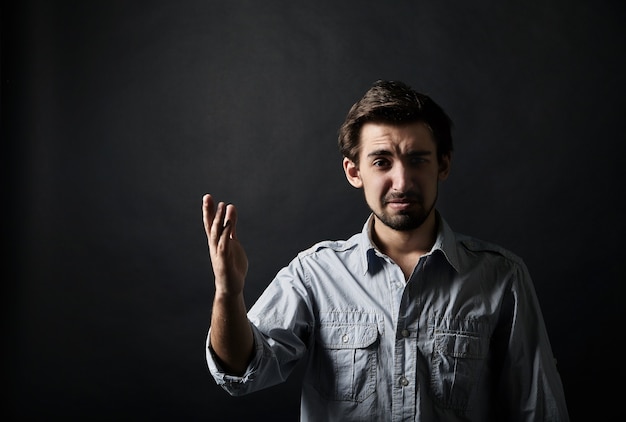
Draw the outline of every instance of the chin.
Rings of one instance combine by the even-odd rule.
[[[381,222],[387,226],[395,230],[400,231],[409,231],[414,230],[420,227],[426,220],[428,216],[418,215],[414,213],[406,213],[398,214],[391,216],[385,213],[377,214],[376,215]]]

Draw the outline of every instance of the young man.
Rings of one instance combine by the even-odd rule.
[[[299,360],[308,359],[302,387],[301,416],[302,421],[569,421],[561,383],[538,302],[527,268],[520,258],[497,246],[454,232],[435,208],[439,184],[449,176],[452,148],[451,121],[434,101],[401,82],[377,81],[351,109],[338,134],[347,182],[363,191],[372,213],[361,232],[344,241],[323,241],[302,252],[281,270],[248,313],[242,296],[247,269],[247,257],[236,236],[237,213],[234,205],[216,204],[208,193],[203,199],[203,216],[215,278],[215,296],[207,346],[207,361],[214,380],[232,395],[245,394],[285,381]]]

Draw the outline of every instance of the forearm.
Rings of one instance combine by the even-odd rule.
[[[211,347],[223,366],[225,371],[234,375],[242,375],[251,359],[253,351],[253,336],[242,293],[234,296],[216,294],[213,305],[210,340]]]

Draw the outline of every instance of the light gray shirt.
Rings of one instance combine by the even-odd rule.
[[[445,220],[438,215],[438,235],[431,251],[420,258],[407,282],[400,267],[376,248],[371,239],[372,215],[361,232],[344,241],[323,241],[302,252],[279,272],[248,313],[254,335],[255,353],[245,374],[240,377],[225,374],[214,355],[207,336],[207,360],[210,371],[217,383],[232,395],[242,395],[283,382],[301,359],[307,359],[302,386],[301,421],[569,421],[563,390],[534,288],[526,266],[520,258],[501,247],[453,232]]]

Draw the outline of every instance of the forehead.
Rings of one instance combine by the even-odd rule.
[[[370,122],[366,122],[361,129],[360,138],[361,156],[365,156],[371,152],[378,150],[401,154],[418,150],[421,151],[436,151],[436,144],[430,128],[427,124],[420,122],[405,123],[398,125],[388,123]]]

